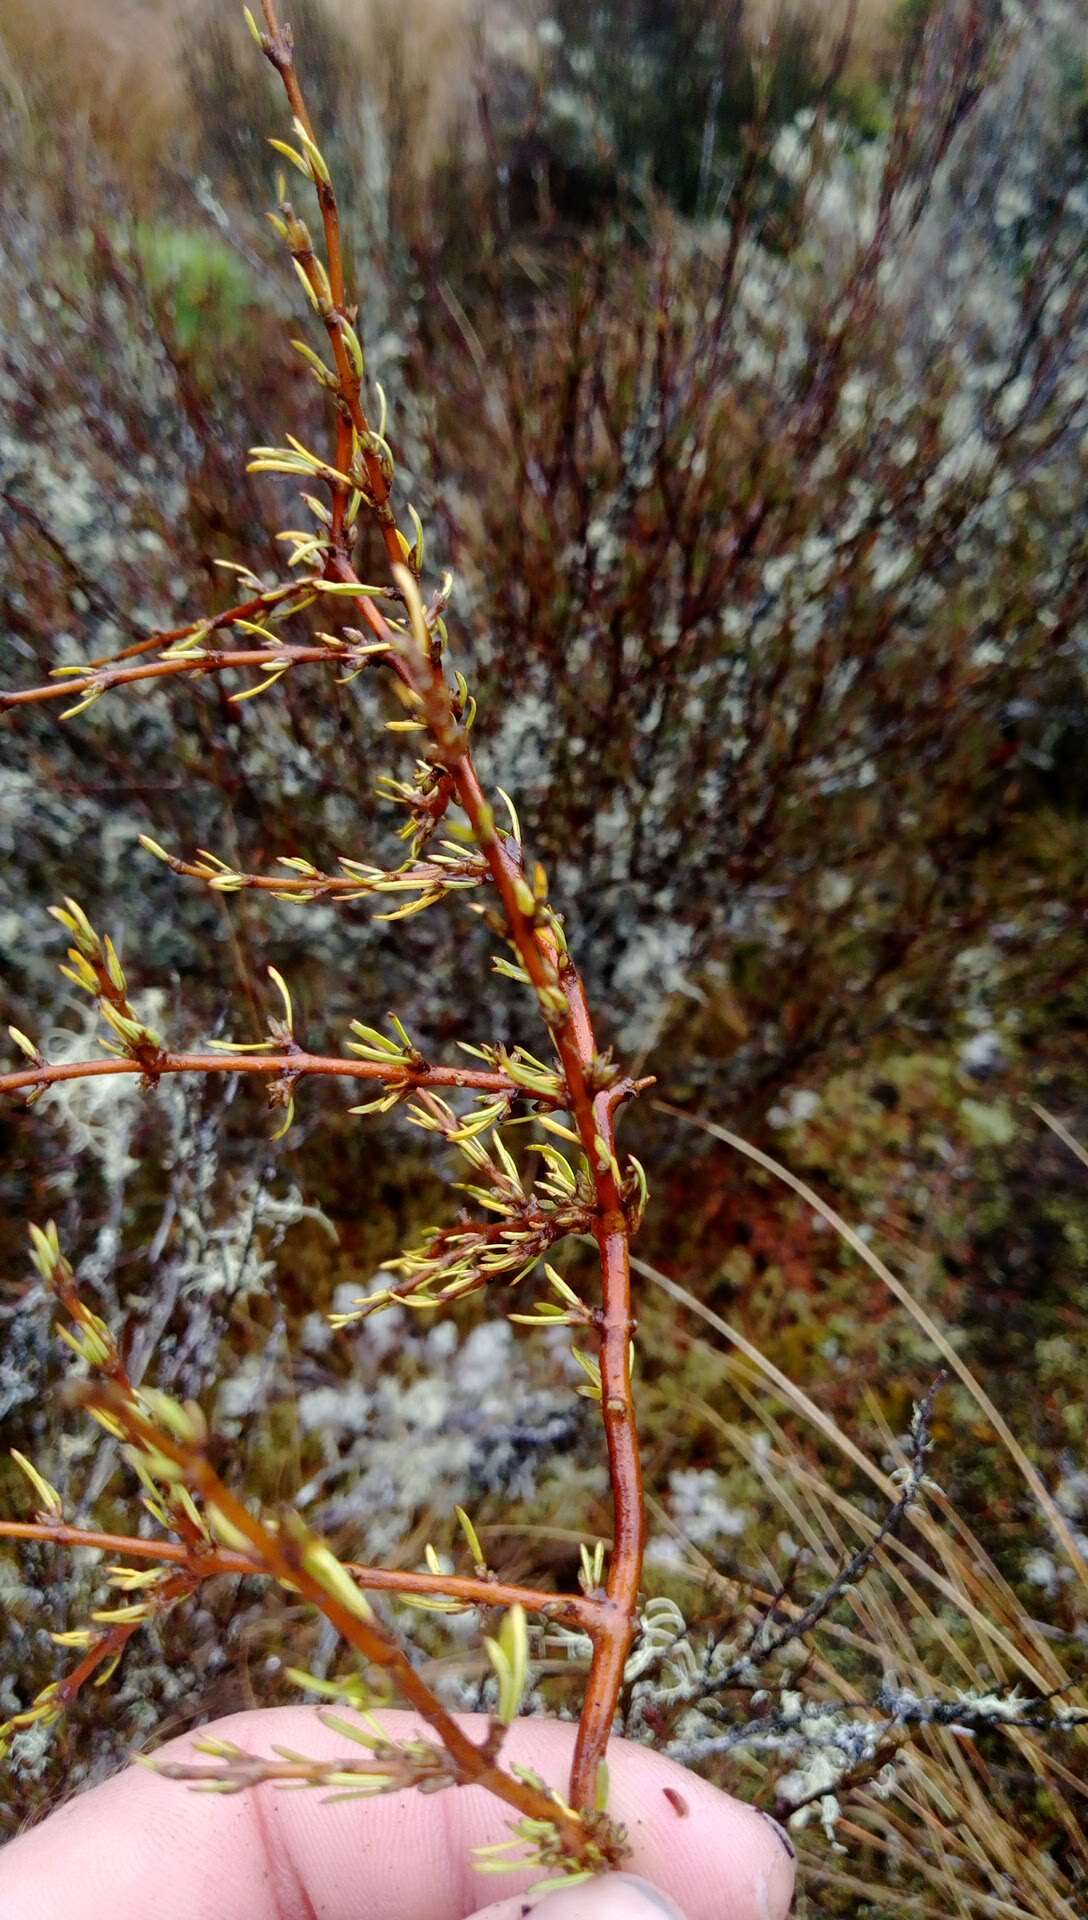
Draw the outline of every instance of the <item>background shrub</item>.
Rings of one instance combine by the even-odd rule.
[[[1083,1138],[1085,703],[1085,73],[1074,6],[907,9],[849,50],[801,14],[764,45],[741,9],[623,6],[490,14],[475,35],[455,10],[423,23],[378,13],[378,43],[316,0],[293,11],[356,210],[350,235],[374,370],[388,392],[399,469],[458,576],[456,616],[480,699],[484,757],[517,770],[519,803],[623,1048],[677,1101],[772,1147],[866,1228],[969,1356],[1083,1532],[1084,1191],[1082,1166],[1030,1111],[1039,1102]],[[174,45],[165,17],[145,8],[123,59],[98,18],[7,22],[0,458],[6,681],[24,683],[226,602],[218,561],[253,558],[271,574],[289,495],[241,473],[272,396],[305,440],[320,410],[279,340],[292,296],[252,209],[269,194],[259,136],[277,110],[238,32],[214,8]],[[434,1204],[433,1179],[409,1143],[365,1136],[333,1091],[253,1166],[248,1114],[226,1093],[96,1103],[84,1089],[31,1115],[2,1114],[2,1245],[14,1302],[22,1286],[21,1219],[59,1213],[108,1310],[160,1353],[164,1387],[205,1394],[218,1378],[248,1484],[272,1497],[287,1471],[308,1475],[314,1515],[372,1553],[377,1486],[411,1553],[454,1498],[493,1499],[497,1526],[594,1526],[603,1494],[555,1357],[518,1354],[525,1412],[503,1418],[513,1350],[468,1314],[459,1335],[400,1330],[395,1352],[328,1341],[318,1319],[343,1285],[356,1289]],[[361,914],[265,912],[248,897],[183,896],[132,853],[138,833],[257,868],[279,854],[365,857],[384,819],[356,776],[370,696],[287,684],[279,707],[228,707],[215,688],[103,700],[73,731],[37,716],[6,723],[0,897],[6,1019],[28,1007],[81,1045],[41,903],[73,891],[166,994],[172,1030],[196,1032],[257,1019],[263,963],[282,965],[311,1024],[333,1032],[367,1000],[397,1004],[427,1042],[480,1021],[472,931],[424,916],[410,947]],[[926,1341],[797,1205],[701,1137],[649,1116],[636,1146],[656,1175],[648,1254],[775,1358],[818,1405],[880,1452],[933,1371]],[[650,1432],[670,1522],[747,1576],[789,1528],[750,1451],[765,1413],[806,1466],[796,1407],[748,1405],[751,1388],[661,1303],[646,1307]],[[966,1392],[938,1421],[939,1477],[1071,1661],[1084,1610],[1038,1514]],[[149,1720],[272,1697],[280,1651],[231,1597],[126,1681],[128,1718],[61,1762],[94,1768]],[[13,1438],[47,1463],[56,1446],[46,1314],[9,1311],[0,1395]],[[10,1597],[11,1666],[50,1662],[32,1585]],[[1047,1788],[1029,1821],[1058,1875],[1082,1870]],[[738,1456],[694,1405],[727,1396]],[[60,1777],[42,1755],[26,1804]],[[1003,1885],[996,1840],[978,1888]],[[288,1329],[306,1360],[287,1372]]]

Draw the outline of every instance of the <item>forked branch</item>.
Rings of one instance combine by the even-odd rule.
[[[150,1544],[66,1527],[56,1507],[28,1523],[0,1522],[6,1536],[98,1545],[161,1563],[149,1576],[149,1605],[168,1604],[212,1572],[263,1573],[309,1598],[365,1661],[385,1671],[434,1736],[393,1752],[379,1735],[358,1735],[373,1757],[341,1769],[345,1786],[480,1783],[508,1802],[541,1863],[578,1874],[596,1871],[623,1858],[623,1838],[600,1807],[604,1759],[635,1634],[645,1535],[642,1474],[631,1377],[633,1317],[629,1241],[646,1197],[637,1161],[621,1168],[615,1139],[619,1108],[641,1089],[598,1044],[584,986],[540,866],[527,861],[510,801],[511,831],[499,827],[470,747],[474,703],[462,677],[445,674],[447,581],[423,601],[424,528],[411,508],[412,537],[400,529],[392,497],[395,467],[379,388],[376,427],[367,408],[365,354],[347,294],[337,198],[295,70],[292,37],[271,0],[262,0],[263,30],[246,10],[251,31],[282,81],[293,118],[293,143],[272,142],[317,193],[324,257],[281,189],[274,223],[324,330],[333,365],[296,343],[335,408],[334,445],[327,461],[299,444],[255,448],[250,470],[291,475],[327,492],[329,505],[304,492],[314,530],[283,534],[310,578],[271,589],[249,576],[255,600],[172,638],[165,658],[126,665],[150,640],[48,686],[2,697],[10,707],[77,695],[77,712],[117,684],[252,667],[264,677],[236,698],[250,698],[291,668],[334,664],[348,680],[368,662],[387,669],[406,718],[388,724],[425,742],[411,782],[387,779],[385,795],[405,810],[410,859],[392,872],[342,860],[339,875],[292,857],[285,877],[248,874],[205,854],[185,863],[146,842],[153,854],[218,891],[252,889],[300,900],[392,892],[406,897],[386,918],[401,918],[469,886],[486,888],[485,921],[508,951],[495,965],[531,990],[554,1052],[550,1063],[518,1049],[470,1048],[483,1065],[445,1068],[426,1061],[394,1018],[397,1040],[355,1023],[351,1059],[312,1054],[297,1042],[287,983],[269,969],[285,1009],[262,1042],[194,1055],[170,1051],[133,1011],[118,956],[71,900],[56,915],[74,936],[69,977],[92,994],[119,1044],[112,1058],[52,1064],[16,1029],[28,1066],[0,1078],[0,1091],[31,1093],[82,1076],[140,1074],[147,1084],[179,1072],[263,1075],[290,1125],[294,1084],[310,1075],[346,1076],[380,1083],[372,1109],[410,1101],[409,1118],[468,1155],[474,1182],[467,1189],[496,1220],[434,1230],[424,1245],[390,1264],[403,1277],[346,1320],[396,1301],[431,1309],[497,1277],[520,1280],[562,1236],[591,1233],[601,1262],[600,1305],[589,1307],[548,1267],[553,1299],[518,1321],[578,1327],[595,1350],[578,1355],[602,1414],[613,1505],[613,1550],[603,1586],[595,1563],[582,1597],[498,1583],[479,1565],[474,1578],[345,1567],[290,1515],[275,1526],[250,1513],[209,1464],[197,1410],[133,1391],[115,1364],[112,1336],[81,1304],[54,1236],[38,1235],[40,1262],[82,1329],[77,1346],[106,1377],[85,1395],[91,1411],[127,1448],[154,1495],[165,1526],[182,1537]],[[488,1648],[499,1684],[499,1709],[481,1746],[469,1739],[363,1599],[362,1587],[402,1594],[418,1604],[507,1605],[507,1626]],[[579,1627],[593,1643],[567,1796],[497,1764],[504,1726],[519,1706],[526,1658],[524,1608]],[[519,1100],[577,1151],[576,1168],[552,1142],[534,1143],[547,1172],[526,1186],[498,1131]],[[323,596],[360,618],[370,637],[348,628],[313,645],[288,646],[250,614],[275,623]],[[217,1784],[230,1791],[256,1778],[317,1779],[304,1756],[271,1763],[225,1750],[213,1755]],[[387,587],[368,586],[354,568],[354,544],[362,517],[377,525],[391,569]],[[255,631],[262,645],[226,652],[207,646],[213,629],[229,625]],[[460,840],[421,854],[450,808],[463,813]],[[463,1087],[478,1097],[475,1114],[456,1115],[440,1095]]]

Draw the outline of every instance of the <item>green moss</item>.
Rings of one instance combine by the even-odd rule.
[[[977,1147],[1008,1147],[1017,1136],[1017,1122],[1008,1102],[1001,1100],[986,1102],[967,1097],[960,1104],[960,1117],[969,1140]]]
[[[232,350],[242,339],[249,317],[257,308],[261,296],[246,261],[226,241],[206,228],[185,227],[160,220],[141,223],[135,236],[138,255],[152,297],[162,306],[178,349],[193,360],[201,372],[213,379],[218,355]]]

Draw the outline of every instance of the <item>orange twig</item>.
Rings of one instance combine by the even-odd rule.
[[[0,692],[0,711],[21,706],[77,697],[93,690],[104,693],[116,687],[145,680],[256,667],[320,662],[345,668],[353,663],[350,648],[334,649],[326,645],[285,646],[273,648],[209,652],[179,656],[133,667],[109,667],[31,688]]]
[[[372,1619],[366,1619],[343,1603],[303,1565],[303,1556],[290,1541],[267,1529],[220,1479],[203,1455],[185,1448],[137,1413],[121,1392],[93,1388],[87,1401],[121,1421],[129,1437],[177,1463],[192,1489],[252,1545],[254,1558],[265,1572],[297,1591],[321,1610],[343,1639],[368,1662],[388,1673],[403,1698],[435,1733],[451,1764],[453,1780],[486,1788],[523,1816],[546,1821],[564,1835],[572,1862],[584,1859],[589,1836],[581,1821],[542,1790],[500,1768],[495,1760],[496,1744],[492,1733],[478,1746],[439,1700],[394,1639]]]
[[[472,757],[462,692],[454,695],[443,672],[438,607],[426,614],[416,585],[420,550],[399,531],[390,498],[387,449],[369,427],[353,350],[354,310],[347,309],[339,213],[295,71],[290,31],[280,24],[273,0],[261,0],[268,33],[260,37],[304,135],[323,222],[327,268],[318,261],[305,229],[288,207],[280,226],[326,327],[336,366],[336,451],[331,469],[315,463],[315,473],[333,494],[325,578],[341,584],[387,655],[387,663],[430,738],[416,818],[419,838],[425,840],[452,800],[462,808],[499,900],[491,921],[508,940],[536,996],[558,1060],[553,1089],[542,1097],[502,1073],[401,1062],[388,1065],[310,1055],[294,1045],[266,1054],[170,1054],[148,1040],[131,1058],[32,1066],[0,1078],[0,1091],[14,1091],[97,1074],[142,1073],[150,1082],[173,1072],[246,1072],[292,1080],[312,1072],[376,1080],[398,1090],[466,1087],[568,1109],[592,1179],[592,1205],[578,1212],[596,1239],[601,1265],[601,1306],[586,1317],[597,1336],[602,1409],[614,1513],[612,1554],[604,1593],[552,1596],[484,1581],[360,1569],[359,1582],[402,1593],[437,1593],[483,1605],[503,1599],[574,1620],[592,1637],[593,1651],[572,1764],[568,1807],[496,1766],[497,1734],[475,1747],[390,1636],[308,1572],[287,1535],[270,1532],[220,1481],[201,1452],[186,1452],[149,1425],[130,1393],[96,1390],[91,1402],[116,1416],[130,1436],[173,1457],[192,1486],[251,1547],[253,1556],[214,1554],[217,1570],[264,1571],[306,1595],[364,1658],[386,1669],[441,1742],[452,1778],[484,1785],[521,1813],[554,1826],[571,1863],[589,1862],[591,1870],[622,1856],[622,1837],[614,1831],[594,1850],[600,1819],[592,1810],[634,1634],[645,1537],[645,1509],[630,1365],[633,1319],[629,1246],[633,1192],[616,1159],[616,1118],[619,1105],[639,1089],[598,1047],[583,981],[565,946],[561,925],[547,904],[547,880],[540,868],[529,870],[518,842],[499,831]],[[180,674],[322,661],[353,665],[371,649],[278,646],[270,649],[173,657],[144,666],[100,668],[57,685],[0,696],[0,707],[97,692],[128,682]],[[406,621],[384,617],[352,565],[348,506],[356,491],[379,526]],[[191,1542],[160,1556],[188,1569],[205,1550]],[[258,875],[240,875],[242,885],[268,885]],[[295,471],[275,465],[273,449],[261,469]],[[286,1028],[273,1033],[290,1043],[290,1004]]]
[[[372,505],[380,524],[387,555],[392,564],[403,564],[404,557],[397,534],[395,517],[388,505],[389,485],[378,457],[365,443],[371,431],[362,402],[360,383],[343,336],[342,323],[351,319],[347,309],[341,228],[334,187],[330,180],[316,180],[315,184],[324,230],[332,307],[322,313],[334,355],[344,411],[337,414],[335,466],[343,473],[351,462],[353,430],[364,444],[362,453]],[[262,0],[262,9],[268,30],[264,43],[265,54],[281,78],[292,112],[313,141],[315,133],[295,67],[291,29],[280,23],[273,0]],[[333,488],[333,550],[345,557],[350,550],[350,538],[345,533],[346,492],[342,487]]]
[[[197,1053],[191,1054],[160,1053],[150,1065],[129,1058],[111,1057],[33,1066],[0,1076],[0,1094],[18,1092],[82,1078],[140,1074],[150,1080],[181,1073],[313,1076],[323,1075],[365,1080],[412,1090],[419,1088],[464,1088],[525,1098],[525,1091],[502,1073],[461,1067],[386,1068],[367,1061],[309,1054],[301,1050],[286,1053],[266,1054]],[[543,1105],[555,1105],[555,1101],[542,1100]]]
[[[475,1606],[506,1607],[516,1605],[590,1632],[601,1612],[601,1601],[582,1594],[558,1593],[481,1576],[440,1575],[408,1570],[384,1569],[347,1562],[342,1563],[363,1590],[451,1598]],[[267,1571],[258,1559],[210,1543],[186,1544],[165,1540],[107,1533],[58,1522],[23,1522],[0,1520],[0,1536],[62,1547],[87,1547],[123,1557],[177,1565],[198,1579],[226,1576],[264,1576]]]

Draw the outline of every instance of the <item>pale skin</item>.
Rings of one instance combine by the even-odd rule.
[[[485,1879],[470,1865],[471,1848],[507,1837],[502,1805],[480,1789],[459,1789],[428,1796],[413,1791],[327,1807],[320,1791],[262,1788],[230,1796],[198,1793],[133,1767],[73,1800],[0,1853],[0,1920],[241,1920],[521,1920],[528,1914],[551,1920],[786,1920],[795,1874],[788,1841],[767,1819],[658,1755],[616,1739],[609,1747],[610,1809],[627,1827],[633,1853],[626,1872],[534,1901],[525,1896],[534,1874]],[[321,1757],[344,1753],[346,1745],[305,1706],[236,1714],[208,1729],[252,1752],[267,1753],[278,1743]],[[569,1768],[575,1728],[543,1720],[524,1720],[510,1729],[503,1760],[535,1768],[548,1779],[562,1781]],[[396,1739],[419,1732],[414,1716],[391,1712],[380,1717]],[[163,1750],[174,1758],[194,1758],[186,1736]],[[466,1715],[463,1723],[476,1739],[486,1731],[484,1720]]]

